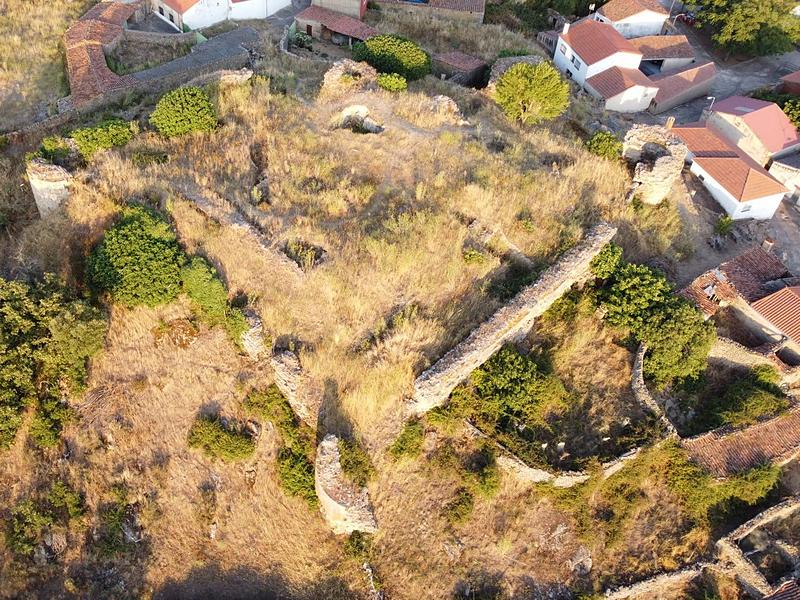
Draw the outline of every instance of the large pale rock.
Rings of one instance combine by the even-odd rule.
[[[303,370],[297,355],[290,351],[282,351],[274,354],[271,359],[271,365],[274,371],[275,384],[286,398],[296,415],[305,423],[316,430],[317,418],[322,399],[322,395],[320,391]]]
[[[348,59],[342,59],[333,64],[324,76],[321,92],[322,96],[338,96],[375,87],[377,80],[377,71],[371,66],[364,62],[358,62]]]
[[[322,515],[335,534],[346,534],[355,531],[374,533],[378,528],[366,488],[359,488],[349,481],[342,470],[338,445],[338,438],[332,434],[327,434],[318,447],[315,464],[315,488],[319,501]]]
[[[645,204],[658,204],[668,196],[682,172],[688,150],[681,140],[664,127],[636,124],[626,134],[623,144],[623,156],[630,162],[635,164],[633,179],[636,194]]]
[[[68,171],[62,167],[53,164],[43,159],[35,158],[28,163],[27,174],[39,214],[43,218],[54,211],[69,198],[69,187],[71,183],[72,177]]]
[[[606,223],[601,223],[593,228],[582,242],[567,252],[553,265],[545,271],[535,283],[525,288],[507,305],[499,310],[430,368],[415,380],[413,396],[409,403],[411,413],[422,414],[435,407],[445,403],[453,389],[505,344],[523,337],[531,328],[535,319],[542,314],[557,300],[574,285],[585,282],[591,275],[590,268],[591,259],[616,235],[616,228]]]
[[[266,352],[266,340],[261,319],[254,311],[248,310],[244,313],[248,324],[248,329],[242,334],[241,343],[243,348],[250,358],[257,360]]]

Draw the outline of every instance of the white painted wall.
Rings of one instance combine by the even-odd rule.
[[[587,65],[583,58],[576,54],[568,43],[561,38],[559,38],[554,57],[555,66],[563,73],[572,72],[572,79],[583,86],[587,79],[614,66],[625,68],[638,69],[641,61],[641,53],[618,52],[602,60],[591,65]],[[580,66],[576,66],[572,61],[573,57],[577,59]]]
[[[625,38],[633,38],[651,35],[660,35],[663,29],[668,16],[647,10],[622,20],[612,22],[598,13],[594,13],[595,20],[610,24]]]
[[[291,0],[267,0],[267,16],[271,16],[280,10],[287,7],[291,6]]]
[[[637,85],[607,100],[604,107],[608,110],[625,113],[629,113],[640,112],[648,109],[651,102],[658,92],[658,88],[652,88]]]
[[[198,29],[205,28],[227,19],[229,13],[228,0],[200,0],[183,14],[183,21],[190,29]]]
[[[230,3],[230,18],[234,20],[261,19],[268,17],[266,0],[245,0],[243,1]]]
[[[781,202],[784,194],[778,194],[764,197],[746,202],[740,202],[735,198],[695,162],[691,164],[690,171],[702,180],[703,184],[712,196],[723,208],[732,219],[771,219]]]
[[[180,14],[173,10],[161,1],[157,1],[154,5],[153,12],[161,19],[179,31],[182,31],[182,19]],[[169,17],[170,13],[174,19],[170,21]]]

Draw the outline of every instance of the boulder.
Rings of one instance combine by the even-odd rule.
[[[357,133],[380,133],[385,129],[369,116],[369,110],[366,106],[360,105],[351,105],[342,110],[340,114],[333,119],[332,126],[335,128],[348,129]]]
[[[28,163],[27,174],[39,214],[43,218],[54,211],[69,198],[69,188],[72,178],[71,174],[62,167],[40,158],[35,158]]]
[[[338,438],[332,434],[327,434],[318,446],[315,464],[315,488],[319,501],[322,515],[335,534],[347,534],[357,531],[374,533],[379,529],[371,506],[367,489],[357,487],[345,477],[341,464],[338,443]]]
[[[249,357],[254,360],[258,360],[263,355],[266,350],[266,339],[263,330],[262,322],[258,314],[251,310],[246,310],[244,313],[249,328],[242,334],[241,341],[241,345]]]
[[[274,371],[275,383],[289,403],[297,417],[312,428],[316,429],[318,414],[322,399],[322,393],[304,372],[297,355],[290,351],[282,351],[274,354],[271,359],[271,365]]]
[[[658,204],[670,194],[683,169],[688,150],[682,141],[663,126],[635,124],[626,134],[623,144],[623,155],[626,160],[635,165],[633,179],[635,194],[645,204]]]
[[[364,62],[358,62],[348,59],[342,59],[333,64],[324,76],[321,95],[329,97],[338,96],[376,87],[377,77],[377,71],[371,66]]]

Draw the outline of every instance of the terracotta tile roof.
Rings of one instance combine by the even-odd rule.
[[[798,580],[785,582],[776,590],[772,593],[762,598],[762,600],[800,600],[800,583]]]
[[[310,6],[297,15],[296,19],[301,20],[305,20],[318,22],[331,31],[360,40],[365,40],[373,36],[379,34],[377,30],[354,18],[319,6]]]
[[[709,61],[701,64],[691,65],[674,71],[661,73],[657,76],[650,78],[659,89],[656,99],[656,103],[664,102],[684,93],[695,86],[700,86],[705,84],[716,77],[716,67],[713,62]]]
[[[765,463],[783,461],[800,451],[800,408],[795,408],[786,414],[737,432],[727,434],[712,432],[695,438],[683,440],[682,444],[694,461],[718,477],[727,477]]]
[[[745,202],[779,194],[788,193],[788,189],[759,165],[747,157],[742,155],[738,157],[695,157],[694,162],[718,183],[735,199],[741,202]]]
[[[598,13],[614,22],[622,20],[648,10],[663,15],[668,15],[667,11],[655,0],[611,0],[598,9]]]
[[[752,307],[765,318],[782,333],[794,341],[800,341],[800,287],[786,287],[763,298],[753,303]]]
[[[800,71],[796,71],[782,77],[781,76],[781,81],[792,83],[800,83]]]
[[[777,104],[752,98],[740,96],[733,96],[716,103],[713,108],[713,112],[734,115],[740,117],[748,127],[771,153],[775,153],[787,148],[800,144],[800,135],[790,120]]]
[[[478,13],[483,14],[485,11],[486,0],[430,0],[426,3],[410,2],[406,2],[403,0],[379,0],[379,2],[389,4],[410,4],[423,7],[427,6],[434,9],[443,9],[463,12]]]
[[[437,54],[432,57],[434,61],[448,65],[462,71],[471,71],[488,66],[482,59],[459,51],[453,51],[447,53]]]
[[[643,60],[657,60],[669,58],[694,58],[695,54],[693,48],[685,35],[655,35],[653,36],[646,36],[630,39],[631,44],[643,54]]]
[[[751,304],[767,295],[764,284],[775,280],[793,277],[786,266],[773,254],[765,251],[759,246],[754,246],[738,256],[699,276],[688,286],[680,291],[680,295],[695,303],[707,315],[712,316],[719,307],[718,301],[734,301],[738,295]],[[717,302],[708,297],[713,294]]]
[[[681,139],[694,156],[719,157],[736,157],[740,154],[737,149],[725,139],[709,128],[703,123],[697,122],[673,127],[671,131]]]
[[[141,4],[137,2],[131,3],[127,3],[108,1],[101,1],[93,6],[90,10],[80,17],[80,21],[89,20],[95,20],[105,22],[110,24],[123,25],[135,12]]]
[[[638,86],[656,89],[652,83],[642,72],[637,69],[620,68],[615,66],[599,73],[586,80],[586,84],[590,86],[604,98],[609,99],[614,97],[628,89]]]
[[[166,5],[177,12],[182,15],[200,1],[198,0],[163,0]]]
[[[571,26],[568,31],[559,35],[587,65],[594,64],[618,52],[625,52],[639,55],[641,54],[628,40],[623,37],[610,25],[590,19],[585,19]]]

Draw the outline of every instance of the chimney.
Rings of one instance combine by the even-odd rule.
[[[669,116],[666,121],[665,126],[666,130],[671,130],[673,127],[675,123],[675,117],[673,116]]]
[[[569,31],[570,25],[570,23],[566,22],[565,22],[563,26],[563,28],[562,33],[565,34]]]
[[[761,245],[762,249],[766,252],[770,253],[772,251],[774,244],[774,240],[773,240],[769,238],[765,238]]]

